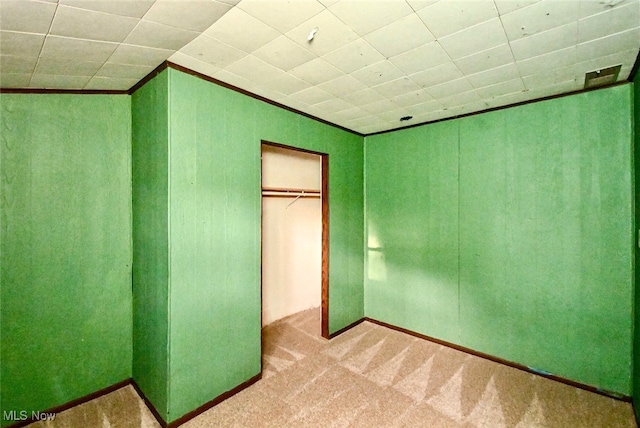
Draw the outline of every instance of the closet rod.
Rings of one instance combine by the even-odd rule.
[[[305,193],[320,193],[320,190],[313,189],[291,188],[266,187],[263,187],[262,190],[263,192],[268,191],[266,192],[271,192],[288,193],[286,192],[300,193],[304,192]]]
[[[303,191],[289,191],[285,192],[273,191],[263,191],[262,194],[263,197],[294,197],[298,198],[302,197],[309,198],[320,198],[322,194],[318,191],[309,191],[311,192]]]
[[[292,197],[299,198],[303,197],[308,198],[321,198],[321,194],[320,190],[310,189],[280,188],[270,187],[262,187],[262,196],[269,197]]]

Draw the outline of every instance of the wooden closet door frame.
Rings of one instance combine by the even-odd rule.
[[[321,156],[321,219],[322,225],[321,240],[322,244],[321,257],[321,336],[327,339],[330,339],[329,328],[329,182],[329,155],[325,153],[309,150],[263,140],[261,140],[260,152],[261,156],[260,166],[261,172],[261,188],[262,186],[262,147],[268,146],[317,155]],[[261,323],[262,321],[262,234],[262,207],[261,209],[261,270]]]

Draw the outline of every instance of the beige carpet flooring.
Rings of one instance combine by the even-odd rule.
[[[263,379],[231,398],[184,424],[183,428],[216,427],[506,427],[512,428],[539,427],[577,428],[582,427],[636,427],[630,404],[579,389],[445,347],[367,322],[362,323],[330,341],[320,338],[320,311],[315,309],[295,314],[264,328]],[[154,427],[158,426],[132,387],[128,387],[62,413],[52,422],[33,423],[30,427]]]

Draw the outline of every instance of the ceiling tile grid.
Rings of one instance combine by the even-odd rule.
[[[165,60],[284,105],[363,134],[387,130],[583,89],[585,72],[621,64],[620,81],[627,79],[640,50],[640,0],[119,0],[1,0],[0,5],[0,87],[93,90],[128,90]]]

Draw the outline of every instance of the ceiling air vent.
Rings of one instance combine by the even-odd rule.
[[[594,71],[588,72],[585,75],[585,83],[584,87],[585,89],[609,85],[616,82],[622,65],[617,65],[610,67]]]

